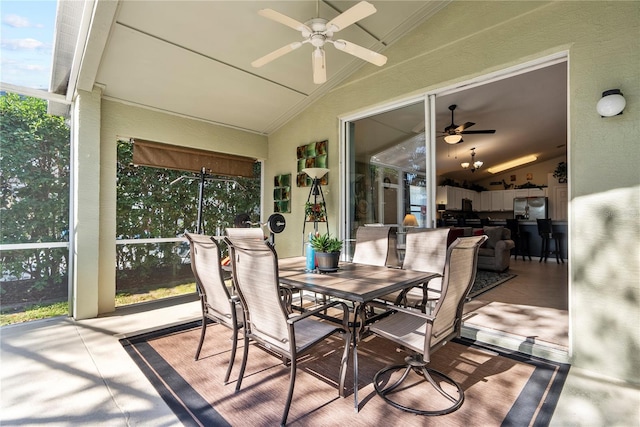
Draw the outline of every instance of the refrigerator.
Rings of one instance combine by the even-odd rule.
[[[548,197],[524,197],[522,198],[514,198],[514,219],[531,220],[548,218]]]

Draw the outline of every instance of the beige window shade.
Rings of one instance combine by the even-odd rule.
[[[256,160],[251,158],[220,153],[142,140],[134,139],[133,161],[134,165],[157,167],[198,172],[204,167],[208,173],[219,175],[232,176],[253,177],[253,166]]]

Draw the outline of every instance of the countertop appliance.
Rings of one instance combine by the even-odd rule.
[[[513,198],[514,208],[514,218],[526,220],[531,220],[548,218],[548,197],[528,197],[524,198]]]

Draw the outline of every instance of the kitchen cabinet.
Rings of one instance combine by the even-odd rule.
[[[478,194],[480,194],[480,211],[484,211],[485,212],[490,211],[492,210],[491,201],[491,191],[484,191]]]
[[[491,191],[491,211],[498,211],[502,210],[504,197],[504,193],[501,189],[500,191]]]
[[[503,192],[503,196],[502,211],[512,211],[513,209],[513,200],[515,196],[516,190],[504,190]]]

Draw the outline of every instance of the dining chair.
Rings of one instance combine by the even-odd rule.
[[[460,385],[448,376],[430,367],[431,354],[443,346],[452,339],[460,336],[464,301],[472,286],[475,279],[479,246],[488,238],[484,236],[460,237],[450,245],[447,251],[441,295],[432,311],[426,313],[410,308],[374,303],[382,308],[391,309],[393,313],[370,325],[368,330],[377,336],[390,340],[411,352],[403,364],[386,367],[376,373],[374,377],[374,386],[376,393],[388,403],[399,409],[421,415],[443,415],[457,410],[464,402],[464,392]],[[432,406],[420,408],[409,407],[403,395],[413,392],[412,387],[430,384],[443,398],[438,399],[425,395],[423,390],[419,391],[419,401]],[[419,381],[400,387],[413,371],[421,377]],[[443,408],[435,407],[435,402],[442,404]],[[396,372],[402,372],[398,380]]]
[[[348,326],[348,308],[344,302],[334,301],[299,315],[289,313],[280,295],[277,253],[268,241],[263,241],[227,236],[225,239],[230,249],[233,275],[244,311],[246,322],[245,326],[243,359],[235,391],[240,390],[248,358],[249,340],[253,340],[273,352],[290,361],[290,383],[281,423],[285,426],[293,396],[298,358],[312,350],[314,346],[334,334],[342,334],[344,341],[344,349],[342,354],[338,378],[339,396],[344,397],[345,393],[344,386],[349,347],[351,336]],[[320,321],[312,317],[332,307],[342,308],[342,324]]]
[[[220,247],[214,238],[204,235],[185,233],[190,245],[191,268],[195,277],[197,289],[200,298],[202,314],[202,324],[200,338],[194,360],[198,360],[205,338],[208,321],[210,319],[232,330],[232,347],[227,371],[224,379],[225,385],[228,381],[233,367],[237,347],[238,335],[239,330],[243,327],[244,321],[243,312],[238,297],[231,294],[224,281],[220,255]]]
[[[361,264],[365,264],[379,266],[384,266],[388,265],[390,252],[390,236],[392,233],[392,226],[360,226],[356,231],[356,239],[354,252],[352,262]]]
[[[449,228],[436,228],[434,229],[408,229],[406,236],[406,246],[402,269],[431,272],[443,273],[446,259]],[[432,279],[426,284],[400,292],[396,292],[382,297],[383,300],[407,306],[424,308],[428,301],[436,301],[440,296],[442,281],[442,277]]]

